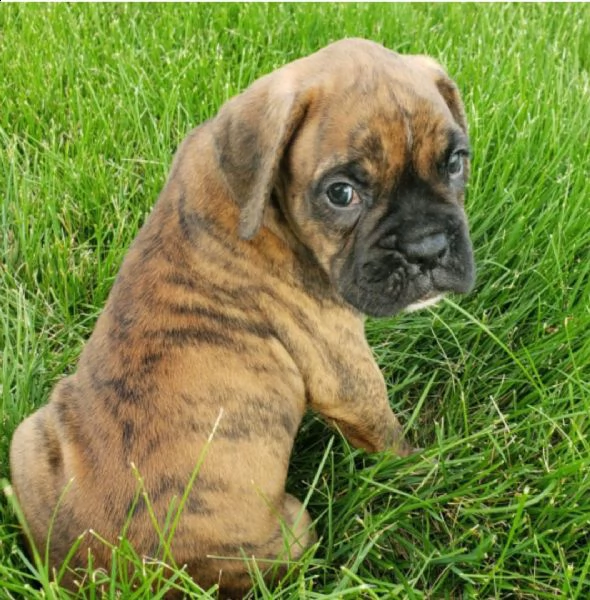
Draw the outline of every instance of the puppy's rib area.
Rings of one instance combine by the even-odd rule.
[[[438,165],[449,143],[449,130],[461,141],[467,136],[462,106],[452,83],[434,62],[418,57],[402,57],[368,41],[347,39],[266,76],[223,106],[218,115],[190,133],[176,154],[168,180],[153,211],[128,252],[103,311],[73,373],[57,384],[48,404],[26,419],[15,432],[10,455],[13,485],[38,550],[45,549],[48,535],[51,566],[59,568],[79,534],[92,529],[74,554],[64,584],[71,587],[91,551],[95,568],[110,569],[111,551],[99,538],[115,545],[122,530],[139,555],[161,558],[162,547],[151,517],[164,529],[170,508],[185,500],[170,548],[173,557],[204,588],[219,583],[222,596],[239,597],[251,587],[248,564],[238,558],[277,561],[296,561],[315,540],[311,517],[297,499],[285,493],[285,481],[294,439],[306,409],[313,408],[360,449],[406,455],[411,451],[387,397],[385,383],[365,338],[362,311],[378,316],[432,305],[448,291],[465,291],[474,283],[471,247],[462,206],[464,180],[442,181]],[[351,206],[330,203],[326,190],[333,182],[354,187]]]

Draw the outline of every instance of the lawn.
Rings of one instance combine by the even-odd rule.
[[[8,479],[8,446],[15,425],[44,402],[58,377],[71,371],[112,284],[123,255],[161,190],[175,148],[192,127],[216,113],[218,106],[262,74],[343,36],[367,36],[403,53],[429,53],[445,65],[463,91],[474,154],[467,205],[478,267],[477,287],[468,297],[452,298],[434,310],[367,322],[367,333],[388,383],[391,402],[421,454],[400,461],[355,451],[310,414],[296,442],[287,488],[307,501],[321,540],[303,560],[301,570],[272,594],[259,585],[252,598],[590,598],[590,5],[385,5],[381,4],[239,5],[122,5],[0,6],[0,325],[3,329],[0,393],[0,479]],[[0,599],[67,598],[42,565],[26,558],[13,509],[0,493]],[[171,585],[162,580],[162,567],[139,564],[134,581],[112,577],[104,596],[151,599],[150,586],[196,588],[179,573]],[[100,598],[100,588],[89,581],[85,596]],[[123,560],[136,560],[124,543],[118,551]]]

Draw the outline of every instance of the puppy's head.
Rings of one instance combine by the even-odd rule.
[[[262,223],[266,203],[274,202],[297,239],[311,251],[342,297],[361,312],[380,317],[431,303],[447,292],[468,292],[474,283],[474,262],[463,205],[469,166],[469,148],[464,110],[456,87],[436,62],[426,57],[398,55],[375,43],[362,40],[343,40],[266,76],[224,106],[215,121],[218,161],[234,198],[240,207],[240,236],[247,240],[256,235]]]

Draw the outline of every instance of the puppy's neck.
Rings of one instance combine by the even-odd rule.
[[[288,221],[287,218],[280,205],[280,201],[274,192],[271,198],[265,209],[263,221],[263,227],[276,236],[290,248],[294,248],[300,245],[299,241]]]

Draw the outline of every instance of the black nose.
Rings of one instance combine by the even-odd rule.
[[[425,236],[415,241],[402,241],[398,242],[400,250],[404,253],[409,261],[427,264],[433,264],[442,259],[446,252],[448,247],[448,237],[443,233],[438,233]]]

